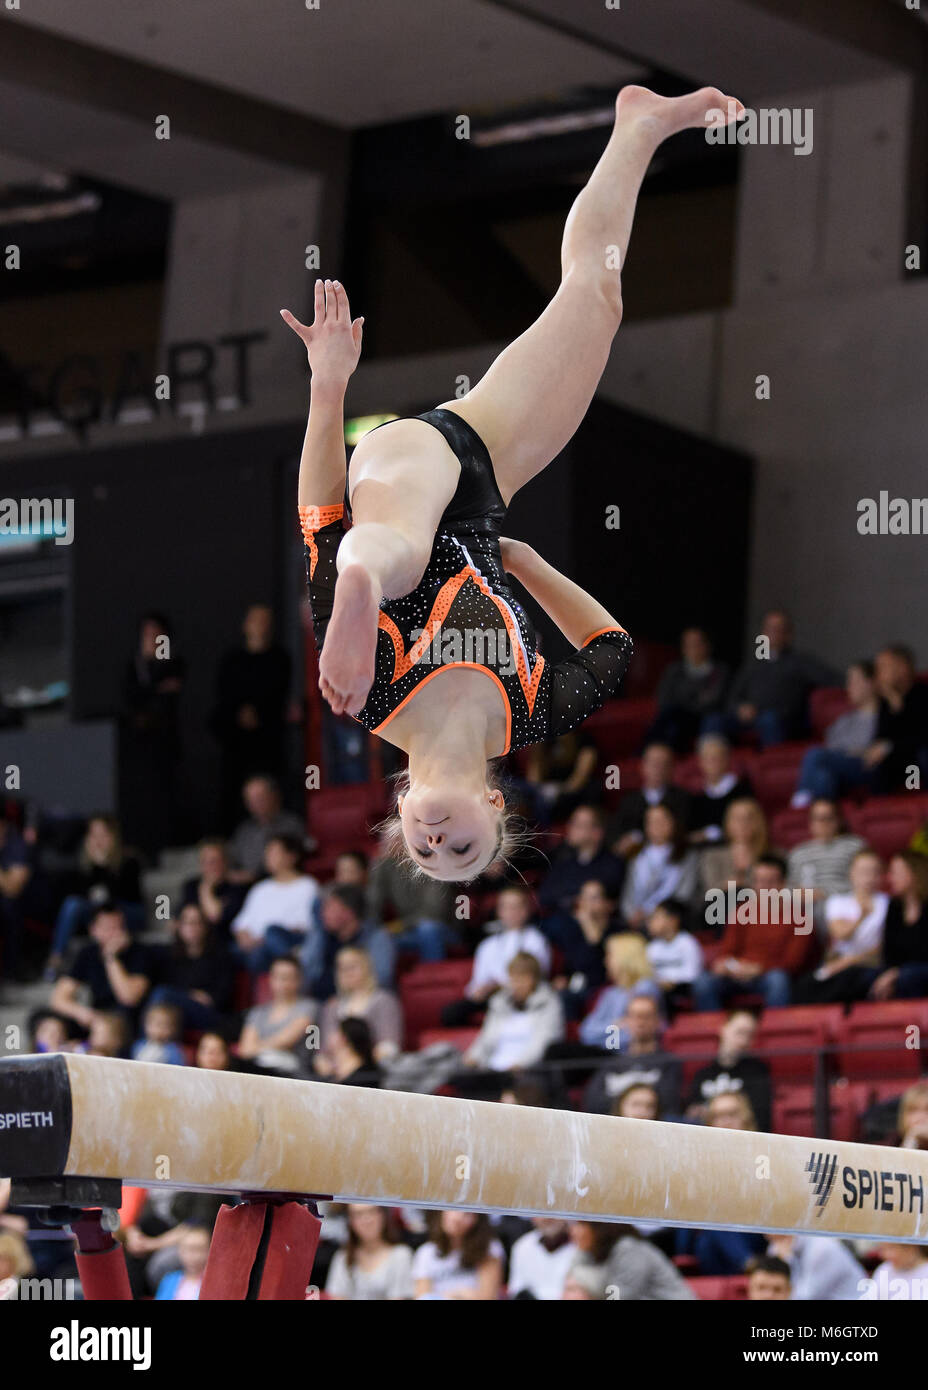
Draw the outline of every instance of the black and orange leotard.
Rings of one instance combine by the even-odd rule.
[[[440,430],[462,465],[457,489],[438,526],[429,563],[416,589],[401,598],[381,602],[374,683],[357,720],[371,731],[379,734],[419,688],[445,670],[463,666],[481,670],[496,683],[503,697],[507,721],[506,752],[549,739],[573,729],[616,692],[627,670],[633,642],[621,627],[591,633],[580,650],[553,666],[535,648],[534,626],[512,592],[502,562],[498,537],[506,512],[487,449],[471,426],[451,410],[433,410],[416,417]],[[336,571],[335,557],[348,507],[341,505],[300,508],[315,639],[320,652],[332,611]]]

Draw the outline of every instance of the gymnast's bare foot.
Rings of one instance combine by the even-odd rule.
[[[678,98],[664,98],[640,86],[627,86],[621,90],[616,102],[617,122],[632,121],[649,130],[657,143],[680,131],[689,128],[705,129],[724,126],[737,119],[744,110],[742,103],[713,88],[705,88]]]
[[[320,664],[319,687],[335,714],[357,714],[363,706],[374,680],[379,598],[369,574],[361,565],[353,564],[341,571],[336,582],[333,610],[326,633]]]

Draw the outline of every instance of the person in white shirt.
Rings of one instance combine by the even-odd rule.
[[[517,1239],[511,1249],[508,1293],[510,1298],[556,1301],[562,1299],[567,1276],[576,1255],[576,1248],[570,1240],[568,1222],[558,1218],[532,1217],[534,1229]]]
[[[444,1027],[464,1027],[481,1016],[490,997],[508,984],[508,969],[513,958],[522,951],[536,957],[545,978],[550,974],[551,953],[548,941],[538,928],[530,923],[532,900],[530,894],[518,885],[502,889],[497,896],[497,919],[487,926],[488,936],[477,946],[471,977],[462,1000],[456,1000],[444,1006],[440,1015]]]
[[[671,897],[663,901],[652,912],[646,925],[650,939],[647,948],[647,957],[669,1008],[690,994],[689,987],[703,969],[703,950],[694,935],[682,929],[686,916],[686,905]]]
[[[497,1096],[502,1092],[506,1072],[531,1068],[539,1062],[549,1044],[562,1038],[564,1033],[564,1014],[558,995],[541,977],[541,970],[536,957],[521,952],[510,962],[508,987],[493,996],[480,1032],[464,1056],[464,1064],[469,1070],[451,1078],[451,1084],[463,1091],[496,1091]]]
[[[264,854],[264,863],[269,876],[253,886],[249,891],[241,910],[232,922],[232,929],[241,957],[251,973],[262,974],[273,960],[288,954],[302,943],[312,923],[314,906],[319,894],[319,885],[314,878],[300,871],[304,846],[292,836],[276,835],[269,838]]]
[[[874,850],[865,847],[855,854],[849,869],[850,893],[831,893],[825,901],[824,912],[828,936],[824,962],[818,969],[798,981],[794,993],[795,1003],[810,1003],[854,1002],[865,997],[879,967],[889,895],[878,890],[884,866],[880,857]]]
[[[441,1300],[494,1301],[501,1289],[504,1252],[501,1243],[493,1237],[489,1219],[485,1216],[458,1210],[429,1212],[428,1223],[431,1238],[415,1252],[412,1270],[415,1299]]]
[[[860,1282],[865,1276],[864,1269],[844,1242],[835,1237],[822,1236],[773,1234],[768,1237],[768,1254],[779,1258],[789,1265],[791,1278],[791,1298],[795,1301],[853,1301],[860,1297]]]

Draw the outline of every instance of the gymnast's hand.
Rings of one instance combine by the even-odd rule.
[[[352,322],[347,294],[339,281],[320,280],[315,281],[314,300],[314,321],[308,326],[303,324],[288,310],[280,310],[281,316],[305,344],[314,384],[333,383],[344,385],[357,366],[361,350],[363,317]]]

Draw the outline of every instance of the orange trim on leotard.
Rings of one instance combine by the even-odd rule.
[[[538,653],[533,674],[529,674],[518,631],[508,609],[478,572],[470,565],[466,565],[462,570],[445,582],[437,595],[421,635],[408,651],[404,651],[402,636],[393,621],[381,611],[378,618],[378,627],[388,635],[394,647],[395,669],[391,684],[405,676],[418,661],[430,645],[446,617],[455,598],[466,581],[470,578],[498,608],[516,653],[517,671],[531,718],[537,692],[544,668],[544,658]],[[476,663],[446,663],[450,665],[476,665]]]
[[[344,503],[321,506],[298,506],[298,512],[302,535],[310,554],[310,579],[312,579],[318,559],[318,551],[315,541],[315,533],[325,526],[342,518],[344,514]]]
[[[627,635],[627,631],[620,625],[617,624],[613,626],[604,627],[596,631],[586,638],[581,645],[581,649],[588,645],[598,637],[609,632],[619,632]]]
[[[502,755],[509,753],[511,740],[511,707],[505,687],[497,674],[488,668],[477,663],[465,662],[446,663],[435,669],[422,679],[384,720],[370,732],[379,734],[395,717],[399,712],[418,692],[426,684],[439,674],[456,667],[473,669],[483,673],[496,683],[502,695],[506,716],[506,728],[505,745],[502,751]],[[539,661],[543,660],[539,655]]]

